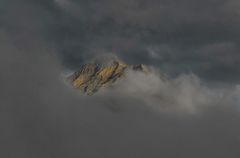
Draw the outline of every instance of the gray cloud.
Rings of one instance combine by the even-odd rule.
[[[12,158],[19,157],[45,157],[142,157],[205,157],[232,158],[239,157],[240,134],[239,121],[239,86],[230,87],[228,82],[224,85],[214,85],[208,82],[204,85],[200,79],[194,75],[183,75],[179,77],[162,80],[157,74],[147,77],[140,74],[133,74],[139,76],[135,82],[130,71],[127,78],[119,83],[121,88],[103,91],[93,97],[87,97],[72,89],[65,84],[61,77],[62,70],[66,66],[70,68],[76,68],[86,59],[99,53],[116,51],[119,56],[130,63],[148,63],[168,74],[174,73],[179,74],[188,71],[210,78],[213,71],[220,76],[216,80],[223,80],[222,72],[231,70],[234,75],[226,78],[237,78],[238,46],[238,16],[237,1],[186,1],[182,2],[144,1],[140,6],[137,1],[110,1],[94,2],[70,1],[66,8],[56,5],[56,1],[46,1],[25,0],[19,1],[10,0],[1,2],[1,8],[0,41],[0,107],[1,111],[0,120],[1,127],[0,138],[0,156]],[[172,106],[166,111],[161,109],[162,104],[173,101]],[[155,96],[161,94],[166,101],[146,95],[146,91]],[[154,50],[159,57],[155,58],[149,54],[148,50]],[[186,112],[189,106],[193,106],[197,113]],[[132,94],[141,90],[138,96]],[[140,84],[148,80],[149,84]],[[215,95],[220,99],[214,101]],[[71,9],[73,3],[76,9]]]
[[[107,51],[114,52],[129,62],[142,62],[162,67],[168,74],[177,74],[191,71],[198,74],[202,78],[213,81],[228,82],[238,82],[239,78],[239,70],[236,63],[239,63],[239,25],[238,2],[233,0],[228,1],[224,0],[219,1],[207,0],[201,1],[197,0],[191,1],[188,0],[179,2],[177,1],[144,1],[138,0],[124,1],[92,1],[88,3],[81,1],[64,0],[72,5],[68,7],[68,12],[63,12],[67,16],[69,24],[64,23],[63,27],[68,38],[61,38],[65,41],[58,41],[65,46],[63,51],[67,66],[79,66],[78,62],[92,54],[99,53]],[[164,58],[152,60],[151,56],[149,56],[149,47],[154,47],[157,49],[162,50],[162,46],[170,48],[169,51],[155,51],[158,56],[164,56]],[[213,53],[220,51],[216,46],[221,45],[221,53]],[[60,2],[55,1],[58,7]],[[229,58],[235,59],[232,63]],[[208,47],[212,48],[209,50],[204,50]],[[170,70],[164,67],[171,67]]]
[[[237,108],[240,104],[239,99],[239,85],[229,86],[214,86],[212,85],[210,86],[200,80],[196,75],[192,74],[182,74],[177,77],[172,79],[167,77],[166,74],[162,74],[153,69],[151,74],[145,74],[140,72],[128,71],[124,79],[115,85],[102,90],[99,96],[110,96],[113,100],[117,97],[116,103],[120,102],[120,107],[122,106],[121,100],[127,100],[131,99],[137,101],[139,106],[147,106],[159,112],[178,113],[196,114],[200,112],[204,109],[210,106],[215,107],[228,105],[229,107],[233,106]],[[118,97],[122,97],[124,98],[118,101]],[[131,105],[132,104],[124,103],[127,105]]]
[[[182,106],[192,98],[196,106],[200,95],[205,95],[201,89],[198,79],[193,76],[184,76],[172,81],[162,81],[155,75],[148,77],[137,74],[133,74],[138,76],[136,82],[130,73],[128,77],[124,81],[129,84],[118,83],[125,87],[119,89],[111,90],[111,95],[106,92],[100,92],[99,95],[88,97],[82,95],[78,92],[68,87],[60,77],[62,67],[57,58],[53,55],[52,50],[49,45],[44,43],[28,49],[22,50],[15,46],[8,34],[3,32],[1,35],[1,75],[1,130],[1,157],[37,157],[157,157],[161,156],[168,157],[239,157],[239,115],[238,108],[233,105],[226,105],[222,102],[214,106],[208,105],[202,108],[200,113],[196,114],[186,113],[181,112],[184,108],[178,112],[170,113],[160,109],[156,110],[160,105],[152,106],[148,106],[157,103],[164,104],[171,100],[175,102],[173,107]],[[160,83],[162,88],[166,86],[165,90],[160,91],[168,101],[150,98],[151,95],[146,95],[145,90],[151,94],[159,93]],[[134,90],[142,91],[138,97],[134,95]],[[239,97],[239,87],[235,92],[238,99]],[[148,79],[148,84],[140,84]],[[184,97],[175,100],[174,98],[179,96]],[[166,82],[170,83],[169,87]],[[126,89],[129,85],[130,89]],[[225,98],[224,100],[229,103]]]
[[[187,0],[179,2],[177,1],[157,1],[153,0],[149,1],[142,0],[120,1],[116,0],[112,1],[105,0],[100,2],[96,1],[87,2],[79,0],[45,0],[40,2],[32,0],[28,0],[16,2],[13,0],[5,3],[7,10],[3,8],[3,27],[19,39],[20,43],[27,37],[34,41],[36,35],[41,36],[47,41],[57,48],[64,64],[68,67],[72,69],[79,67],[85,59],[94,56],[103,52],[113,52],[125,60],[130,63],[143,63],[161,67],[164,71],[170,75],[176,75],[185,72],[194,72],[202,78],[214,82],[232,82],[237,83],[240,79],[238,66],[239,58],[239,15],[238,2],[234,0],[219,0],[221,1],[207,0],[201,1],[197,0],[191,1]],[[149,48],[153,48],[160,51],[155,51],[155,55],[161,56],[163,58],[152,58],[149,53]],[[222,53],[213,53],[219,51],[220,48]],[[217,47],[221,44],[221,48]],[[168,48],[167,52],[164,48]]]

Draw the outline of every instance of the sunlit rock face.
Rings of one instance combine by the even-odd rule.
[[[135,71],[139,71],[144,73],[148,73],[151,71],[150,70],[147,66],[142,64],[138,65],[129,65],[116,58],[112,58],[99,62],[99,59],[96,60],[90,63],[84,65],[77,71],[70,76],[69,75],[68,79],[73,87],[80,90],[84,92],[85,94],[90,95],[98,91],[99,89],[107,86],[113,84],[125,76],[126,71],[130,70]]]

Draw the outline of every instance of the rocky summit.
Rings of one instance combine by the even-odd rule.
[[[83,65],[80,69],[68,77],[68,79],[73,87],[77,89],[82,90],[85,94],[90,95],[96,92],[101,88],[114,83],[124,76],[127,70],[139,71],[144,73],[148,73],[150,69],[145,65],[142,64],[138,65],[128,65],[121,61],[117,60],[113,60],[103,64],[96,63],[96,62]]]

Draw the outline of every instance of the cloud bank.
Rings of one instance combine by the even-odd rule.
[[[6,33],[2,33],[1,74],[1,136],[1,156],[6,157],[103,157],[203,157],[235,157],[239,155],[239,116],[238,107],[234,106],[226,99],[213,100],[216,94],[201,84],[198,78],[193,75],[182,75],[174,79],[163,79],[155,74],[149,76],[139,73],[128,72],[126,79],[119,82],[119,86],[104,90],[92,97],[87,97],[67,86],[60,76],[62,67],[57,58],[49,47],[43,47],[44,44],[38,45],[34,48],[22,50],[16,47],[8,37]],[[235,92],[229,91],[229,96],[239,99],[239,86]],[[203,106],[200,113],[195,113]],[[220,91],[226,93],[226,89]]]
[[[240,103],[238,99],[236,99],[240,97],[238,92],[240,87],[237,85],[225,87],[215,87],[204,84],[196,75],[192,74],[182,74],[175,78],[170,78],[165,75],[158,72],[156,70],[149,74],[147,74],[140,72],[135,72],[130,70],[123,79],[114,85],[107,87],[103,88],[98,95],[102,97],[110,96],[117,103],[121,102],[121,100],[135,100],[139,105],[148,106],[159,112],[182,113],[180,112],[195,114],[206,108],[217,107],[226,106],[236,106],[236,108],[239,108]]]
[[[136,5],[139,1],[106,1],[100,2],[67,1],[80,8],[76,10],[67,8],[67,12],[58,6],[55,1],[45,0],[41,1],[29,0],[16,1],[10,0],[1,2],[0,31],[0,120],[0,157],[15,158],[41,158],[56,157],[60,158],[91,157],[130,158],[134,157],[167,158],[184,157],[205,158],[232,158],[239,157],[240,133],[239,120],[239,87],[236,82],[239,70],[237,66],[238,56],[238,20],[239,14],[237,1],[186,1],[173,3],[162,1],[146,1],[140,6]],[[82,64],[85,58],[108,50],[117,54],[129,63],[153,63],[154,67],[163,69],[163,73],[155,73],[149,76],[129,72],[126,78],[110,89],[105,89],[95,96],[87,97],[72,89],[66,85],[60,76],[64,67],[75,68]],[[224,83],[218,84],[202,81],[202,78],[212,78],[213,74]],[[162,77],[164,73],[172,74],[175,70],[179,73],[168,78]],[[153,55],[148,59],[148,50],[154,51]],[[192,73],[184,73],[189,66]],[[198,77],[205,69],[207,73]],[[143,10],[142,14],[138,14],[139,10]],[[232,74],[235,82],[231,82]],[[223,80],[226,74],[228,80]],[[112,22],[111,18],[119,21]],[[124,8],[129,8],[125,13]],[[159,57],[155,59],[156,53]]]
[[[96,53],[105,52],[113,52],[125,60],[131,63],[139,63],[152,64],[165,70],[169,75],[174,76],[184,73],[193,72],[205,80],[216,82],[230,82],[238,83],[239,79],[239,71],[238,67],[239,59],[239,20],[239,3],[234,0],[219,0],[221,1],[205,0],[201,1],[197,0],[174,1],[156,0],[152,0],[148,1],[144,0],[112,0],[114,1],[105,0],[100,2],[92,0],[89,4],[82,1],[66,0],[64,2],[72,4],[66,9],[60,9],[64,14],[61,18],[60,24],[57,29],[58,30],[57,40],[59,45],[62,45],[61,50],[64,57],[65,64],[70,67],[78,67],[80,61]],[[61,2],[55,1],[56,6],[60,6]]]

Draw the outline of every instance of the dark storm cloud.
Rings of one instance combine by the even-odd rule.
[[[240,25],[239,2],[235,0],[190,0],[178,1],[152,0],[148,1],[144,0],[113,0],[93,1],[89,2],[78,0],[52,0],[36,1],[25,0],[16,2],[6,1],[7,8],[3,17],[5,27],[11,31],[15,36],[21,34],[20,41],[27,36],[33,37],[36,34],[42,35],[49,43],[56,46],[66,67],[73,69],[80,67],[85,60],[101,53],[111,52],[116,54],[125,60],[130,63],[143,63],[157,66],[170,75],[175,75],[184,72],[193,72],[197,74],[202,78],[207,80],[225,82],[238,82],[240,78],[237,64],[239,61],[239,49]],[[162,58],[155,58],[151,56],[152,48],[154,48],[155,53]],[[218,49],[221,44],[221,53]]]
[[[190,65],[198,72],[205,69],[207,73],[215,72],[219,74],[225,68],[231,68],[233,73],[239,70],[236,65],[238,61],[238,32],[239,1],[192,1],[175,2],[163,1],[142,1],[141,5],[136,1],[104,1],[100,2],[64,1],[48,1],[26,0],[18,1],[1,1],[0,46],[0,126],[0,157],[14,158],[18,157],[30,158],[67,157],[71,158],[78,157],[114,157],[118,158],[127,157],[163,157],[167,158],[178,157],[200,158],[205,157],[232,158],[239,157],[240,136],[239,117],[239,85],[232,88],[218,87],[221,93],[216,93],[203,85],[195,75],[181,75],[175,79],[171,79],[164,81],[156,75],[145,77],[141,74],[137,79],[130,76],[126,79],[128,84],[119,83],[123,88],[104,91],[93,97],[86,97],[68,87],[61,77],[63,59],[65,65],[74,68],[78,66],[89,56],[114,51],[124,59],[130,62],[142,62],[160,64],[167,69],[169,73],[174,72],[177,66],[179,72],[186,71],[186,65]],[[155,109],[170,101],[173,105],[173,109],[179,106],[192,105],[196,110],[196,114],[184,109],[180,112]],[[212,100],[212,93],[223,99],[217,100],[218,105],[204,105]],[[162,95],[163,100],[144,93],[143,88],[153,95]],[[143,91],[138,95],[133,95],[135,91]],[[140,84],[148,80],[148,84]],[[218,79],[222,79],[222,74]]]
[[[99,53],[106,51],[116,53],[130,62],[136,63],[140,62],[157,65],[169,71],[167,68],[171,68],[170,74],[178,74],[184,71],[192,71],[206,79],[210,79],[214,81],[232,81],[237,82],[239,79],[239,70],[236,63],[239,63],[239,38],[240,32],[239,28],[240,24],[239,17],[239,2],[232,0],[228,1],[224,0],[205,0],[201,1],[197,0],[171,1],[157,1],[153,0],[149,1],[140,0],[106,1],[93,1],[86,3],[82,1],[62,0],[56,0],[55,3],[70,19],[69,24],[65,24],[64,28],[69,31],[67,34],[74,37],[67,40],[65,39],[59,43],[66,44],[64,55],[69,59],[69,63],[73,63],[71,59],[83,58],[94,52]],[[162,60],[152,58],[149,54],[149,48],[153,47],[158,48],[157,54],[163,57]],[[222,45],[221,53],[216,53],[220,50],[215,45]],[[161,49],[165,46],[170,47],[168,52]],[[207,50],[208,54],[203,49],[207,47],[211,47],[211,50]],[[229,58],[234,58],[233,62],[229,65]],[[227,58],[223,61],[223,52]],[[226,43],[226,47],[222,47]]]

